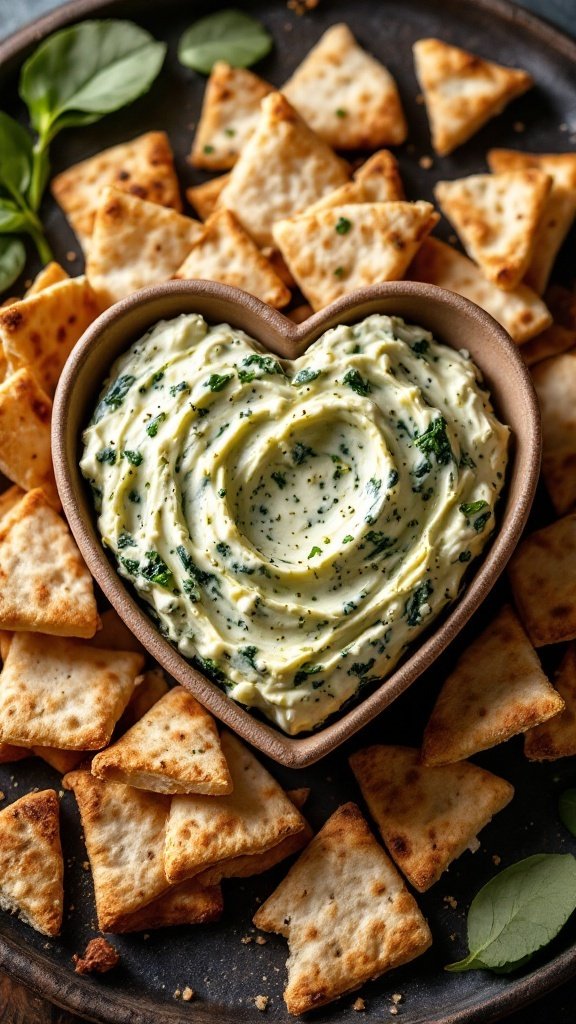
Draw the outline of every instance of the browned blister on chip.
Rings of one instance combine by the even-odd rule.
[[[466,761],[437,767],[427,767],[421,764],[420,753],[417,749],[399,746],[374,746],[359,751],[350,757],[350,764],[371,814],[393,859],[414,887],[423,892],[435,883],[452,862],[467,849],[475,850],[478,846],[477,835],[512,798],[515,789],[508,782]]]
[[[0,811],[0,906],[3,910],[15,913],[27,924],[44,935],[54,936],[59,934],[63,915],[63,859],[60,841],[58,797],[55,790],[31,792]]]
[[[253,922],[259,928],[286,936],[289,944],[288,981],[284,996],[289,1012],[296,1015],[326,1004],[360,987],[363,983],[412,960],[426,951],[433,941],[430,930],[416,903],[391,861],[374,838],[356,805],[349,803],[338,808],[310,843],[278,887],[255,914]]]
[[[50,429],[52,409],[52,403],[28,368],[24,367],[7,378],[0,386],[0,470],[11,480],[25,490],[31,490],[40,486],[53,508],[60,509],[60,503],[55,482],[52,462]]]
[[[535,647],[576,639],[576,513],[558,520],[551,525],[529,535],[521,541],[510,561],[508,570],[515,602],[521,621]]]
[[[485,630],[468,645],[443,685],[424,733],[422,748],[422,761],[428,766],[460,761],[480,751],[496,745],[562,712],[562,700],[543,672],[539,659],[512,608],[506,605]]]
[[[232,67],[224,61],[216,61],[206,85],[201,114],[189,160],[193,166],[209,170],[228,170],[234,165],[244,145],[253,133],[259,118],[261,101],[269,93],[274,91],[272,86],[247,69]]]

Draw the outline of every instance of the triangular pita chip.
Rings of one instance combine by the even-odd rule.
[[[169,888],[163,865],[163,851],[166,820],[170,799],[163,795],[145,792],[117,783],[105,783],[95,777],[87,770],[80,769],[65,776],[62,782],[65,788],[73,790],[79,807],[88,855],[93,877],[98,924],[101,931],[114,931],[127,915],[139,910]]]
[[[455,228],[467,252],[478,265],[488,280],[509,291],[520,283],[530,263],[538,225],[551,185],[551,177],[533,169],[492,175],[475,175],[450,181],[441,181],[436,184],[434,193],[445,215]]]
[[[93,582],[65,523],[51,507],[40,489],[31,490],[0,522],[0,628],[10,630],[33,630],[54,635],[85,637],[93,636],[99,623],[93,589]]]
[[[174,169],[172,150],[166,132],[154,131],[98,153],[84,161],[69,168],[53,179],[51,187],[53,196],[64,211],[85,253],[87,252],[102,191],[106,187],[111,186],[138,197],[178,211],[182,209],[178,179]]]
[[[524,153],[512,150],[493,149],[489,151],[487,159],[492,171],[497,172],[537,169],[552,177],[552,186],[537,230],[532,259],[525,278],[526,283],[540,295],[544,292],[557,254],[574,220],[576,213],[576,153],[544,154]]]
[[[304,211],[304,215],[315,213],[321,210],[353,203],[369,203],[399,201],[404,200],[404,191],[396,158],[388,150],[381,150],[366,161],[355,173],[353,181],[349,182],[318,200]]]
[[[262,100],[262,112],[255,131],[243,149],[217,204],[232,210],[257,244],[262,246],[272,244],[272,224],[304,209],[321,196],[337,188],[348,180],[347,167],[299,116],[283,95],[275,91]]]
[[[0,742],[0,764],[15,762],[30,756],[32,752],[28,749],[10,744]]]
[[[422,760],[427,765],[440,765],[463,760],[480,751],[496,745],[558,714],[563,709],[561,699],[544,674],[537,655],[511,607],[505,606],[487,628],[467,647],[443,685],[425,730],[422,747]]]
[[[116,189],[108,188],[103,191],[100,205],[97,210],[86,270],[91,283],[103,306],[107,306],[149,285],[162,282],[172,277],[185,258],[195,241],[202,235],[203,227],[199,222],[164,207],[121,192]]]
[[[178,686],[170,690],[127,732],[115,743],[93,758],[92,773],[103,780],[117,781],[141,789],[169,794],[178,793],[197,793],[219,795],[232,792],[232,781],[221,748],[217,729],[213,718],[185,688]]]
[[[205,221],[215,211],[221,193],[228,183],[230,179],[230,174],[225,174],[209,180],[199,185],[190,187],[186,191],[186,196],[188,201],[197,213],[201,220]]]
[[[545,361],[534,367],[532,374],[540,405],[543,439],[542,472],[546,486],[557,514],[562,515],[576,507],[576,350]]]
[[[576,513],[556,521],[552,525],[531,534],[522,540],[509,563],[509,574],[515,602],[523,625],[535,647],[567,641],[576,638]]]
[[[423,93],[429,120],[433,147],[440,156],[445,156],[470,138],[490,119],[503,111],[509,102],[527,91],[533,84],[533,78],[524,71],[503,66],[483,59],[467,51],[433,38],[417,40],[413,48],[416,72]]]
[[[55,482],[52,462],[50,428],[52,408],[52,401],[41,388],[28,368],[22,368],[7,378],[0,386],[0,468],[4,474],[26,491],[40,486],[52,506],[59,510],[60,504]]]
[[[98,750],[109,742],[112,732],[133,691],[137,675],[143,664],[143,657],[133,653],[100,650],[77,641],[31,633],[18,633],[13,638],[0,678],[0,739],[29,746],[52,747],[65,750]]]
[[[53,261],[44,266],[25,293],[25,299],[40,292],[53,285],[69,279],[68,274],[57,262]]]
[[[253,920],[256,927],[284,935],[289,941],[288,982],[284,996],[290,1014],[301,1014],[327,1003],[357,988],[365,982],[414,959],[428,949],[432,941],[430,930],[415,901],[388,857],[374,838],[356,805],[350,803],[342,806],[331,816],[277,888],[256,913]]]
[[[0,338],[7,360],[9,374],[25,366],[29,366],[41,386],[51,397],[54,393],[62,368],[75,344],[100,311],[97,299],[86,277],[82,276],[55,284],[5,309],[0,311]]]
[[[313,315],[314,311],[308,303],[304,303],[289,311],[286,315],[293,323],[298,324],[302,323],[311,316]]]
[[[163,671],[157,667],[145,672],[142,677],[142,681],[137,685],[131,698],[118,724],[120,735],[130,728],[146,714],[154,704],[168,692],[168,686]]]
[[[450,246],[434,238],[427,238],[421,248],[407,274],[413,280],[434,284],[459,294],[480,306],[503,326],[517,344],[522,344],[542,331],[550,324],[552,319],[548,309],[536,293],[523,284],[510,291],[505,291],[488,281],[476,265],[467,257]]]
[[[28,794],[0,811],[0,908],[15,913],[27,924],[44,935],[54,936],[59,934],[63,915],[63,859],[60,841],[58,796],[53,789]]]
[[[0,630],[0,656],[3,662],[6,660],[14,633],[7,630]]]
[[[144,649],[136,637],[112,607],[101,614],[101,627],[90,640],[92,646],[114,650],[131,651],[138,653],[144,653]]]
[[[261,100],[269,93],[274,91],[272,86],[247,69],[232,67],[224,61],[216,61],[206,85],[201,114],[189,160],[193,166],[210,170],[228,170],[233,166],[246,142],[253,133],[259,118]]]
[[[304,119],[319,136],[336,149],[376,149],[382,145],[401,145],[407,137],[407,126],[395,81],[387,69],[360,47],[346,24],[335,24],[326,31],[281,90]]]
[[[4,517],[13,507],[19,503],[24,496],[25,492],[19,487],[14,485],[15,486],[10,487],[0,495],[0,524]]]
[[[240,288],[276,308],[281,308],[289,302],[291,295],[270,264],[231,212],[224,208],[212,215],[206,223],[204,231],[174,275],[181,279],[202,279],[224,283]]]
[[[34,755],[42,759],[61,775],[63,775],[73,770],[88,756],[88,752],[80,750],[61,750],[56,748],[35,746],[30,749]]]
[[[576,293],[569,290],[559,285],[552,285],[546,290],[544,299],[554,319],[553,324],[522,347],[522,355],[527,365],[532,366],[543,360],[570,350],[576,346]]]
[[[223,910],[223,899],[220,885],[205,886],[193,878],[169,889],[146,905],[135,911],[116,918],[112,927],[107,930],[116,933],[128,933],[181,925],[204,924],[216,921],[221,917]]]
[[[576,755],[576,644],[572,643],[568,647],[560,665],[554,681],[559,694],[565,705],[561,713],[531,730],[525,735],[524,752],[528,759],[535,761],[555,760],[559,758]]]
[[[274,238],[299,286],[316,312],[340,297],[365,286],[401,278],[425,237],[439,219],[430,203],[419,201],[415,203],[400,202],[355,204],[337,207],[279,222],[274,227]]]
[[[216,863],[242,855],[260,853],[276,845],[288,836],[301,831],[305,826],[305,821],[278,784],[246,747],[230,733],[224,732],[221,737],[222,748],[233,782],[232,794],[216,798],[205,796],[175,796],[172,801],[166,832],[165,869],[170,881],[177,882],[197,874]]]
[[[454,860],[468,848],[474,850],[478,848],[477,835],[513,797],[514,789],[510,783],[466,761],[437,767],[427,767],[421,764],[419,750],[398,746],[375,746],[358,751],[350,759],[350,763],[370,812],[393,859],[412,885],[421,893],[431,887]]]

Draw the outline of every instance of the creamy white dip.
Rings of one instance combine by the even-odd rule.
[[[102,541],[116,558],[119,571],[149,604],[162,632],[240,703],[259,708],[290,735],[315,728],[362,688],[387,675],[410,644],[458,594],[464,572],[482,550],[494,525],[494,507],[504,482],[509,432],[496,418],[479,372],[468,356],[437,343],[428,332],[394,317],[374,315],[357,324],[330,329],[294,365],[265,353],[250,337],[226,324],[209,326],[200,315],[183,315],[158,324],[115,362],[85,436],[81,470],[93,489]]]

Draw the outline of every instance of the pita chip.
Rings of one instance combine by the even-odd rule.
[[[223,911],[223,900],[221,888],[217,885],[205,887],[194,878],[172,887],[138,910],[117,917],[109,931],[116,933],[128,933],[181,925],[204,924],[219,920]]]
[[[576,755],[576,644],[572,643],[568,647],[560,665],[554,681],[560,697],[564,702],[564,709],[557,715],[526,733],[524,747],[524,753],[530,761],[548,761]]]
[[[201,795],[175,796],[172,800],[166,834],[165,869],[170,882],[178,882],[197,874],[215,864],[241,855],[261,853],[278,844],[286,837],[303,830],[306,822],[279,785],[243,744],[230,733],[223,732],[221,738],[222,749],[232,778],[233,789],[230,794],[215,798]]]
[[[356,804],[343,805],[331,816],[276,889],[255,914],[253,922],[258,928],[284,935],[289,941],[288,983],[283,995],[289,1012],[298,1015],[314,1009],[354,990],[369,980],[412,960],[426,951],[433,941],[430,930],[415,901],[388,857],[374,838]]]
[[[316,312],[340,297],[360,288],[385,281],[400,279],[428,233],[440,219],[428,202],[419,201],[414,203],[401,202],[349,204],[279,222],[274,227],[274,239],[304,295]]]
[[[469,255],[477,263],[487,279],[502,288],[510,290],[520,283],[530,264],[537,228],[551,187],[551,178],[542,172],[532,169],[492,175],[475,175],[451,181],[441,181],[435,186],[434,193],[445,215],[454,227]]]
[[[558,520],[551,525],[529,535],[522,540],[512,557],[508,568],[514,599],[521,621],[535,647],[576,639],[576,513]]]
[[[106,187],[113,187],[126,193],[180,212],[182,208],[178,179],[174,167],[172,150],[166,132],[154,131],[98,153],[88,159],[69,168],[54,178],[51,186],[52,194],[65,213],[86,255],[102,193]]]
[[[108,306],[142,288],[171,278],[203,231],[201,224],[170,209],[108,187],[103,191],[101,203],[96,212],[94,227],[86,269],[89,278],[102,306]]]
[[[1,494],[0,495],[0,524],[4,516],[8,514],[14,506],[18,504],[25,495],[25,491],[14,484]]]
[[[219,198],[221,193],[228,183],[230,179],[230,174],[225,174],[207,181],[199,185],[189,187],[186,191],[186,196],[188,201],[197,213],[201,220],[205,221],[216,210]]]
[[[92,646],[114,650],[129,651],[144,654],[144,649],[136,637],[120,617],[113,607],[102,613],[100,620],[101,627],[90,640]]]
[[[552,325],[523,346],[521,354],[528,366],[532,366],[555,355],[559,355],[576,347],[576,293],[568,290],[559,285],[551,285],[544,294],[545,301],[554,319]]]
[[[68,750],[64,750],[48,747],[35,746],[31,748],[33,754],[43,760],[62,776],[74,769],[90,754],[86,751]]]
[[[509,291],[505,291],[487,280],[473,261],[450,246],[434,238],[428,238],[421,247],[408,272],[410,279],[437,285],[459,294],[480,306],[502,325],[516,343],[521,345],[548,327],[552,320],[551,314],[544,303],[533,291],[523,284]]]
[[[281,90],[315,132],[330,145],[337,149],[376,149],[381,146],[403,144],[407,135],[407,126],[396,84],[390,72],[380,63],[361,48],[346,24],[337,24],[330,27],[310,51]]]
[[[42,490],[36,489],[27,493],[0,522],[0,628],[7,630],[31,630],[54,635],[85,637],[93,636],[99,624],[92,579],[65,523],[50,506]]]
[[[512,150],[493,149],[488,152],[487,158],[491,170],[496,173],[524,170],[539,170],[552,178],[552,186],[537,229],[532,258],[525,277],[525,282],[539,294],[544,293],[558,252],[576,216],[576,153],[546,154],[524,153]]]
[[[398,746],[375,746],[358,751],[350,759],[350,764],[371,814],[393,859],[411,884],[420,892],[424,892],[434,884],[453,861],[467,849],[476,850],[479,845],[476,836],[513,797],[514,789],[510,783],[466,761],[437,767],[426,767],[420,763],[420,752],[416,749]]]
[[[260,247],[273,244],[272,223],[287,218],[304,209],[320,197],[344,184],[349,178],[346,164],[322,141],[296,112],[285,97],[278,92],[273,92],[262,100],[261,115],[254,133],[245,145],[225,187],[219,197],[218,204],[232,211]]]
[[[168,685],[163,671],[159,668],[153,668],[143,673],[142,681],[137,685],[129,702],[118,724],[119,732],[123,733],[130,728],[146,714],[168,691]]]
[[[533,86],[533,78],[524,71],[499,65],[437,39],[427,38],[416,42],[413,49],[417,77],[423,92],[430,126],[433,147],[438,155],[445,156],[464,143],[489,120],[502,112],[508,103]]]
[[[531,372],[539,401],[542,423],[543,443],[542,474],[556,512],[560,516],[576,507],[576,350],[539,363]]]
[[[1,742],[0,743],[0,764],[10,763],[21,760],[32,755],[29,749]]]
[[[303,303],[288,312],[286,315],[293,323],[298,324],[302,323],[313,315],[314,311],[308,303]]]
[[[146,792],[114,782],[103,782],[95,777],[87,770],[80,769],[66,775],[63,780],[64,787],[73,791],[78,804],[93,878],[99,930],[113,932],[126,918],[147,905],[169,888],[163,865],[163,851],[166,820],[170,799],[160,794]]]
[[[202,279],[219,282],[243,289],[275,308],[281,308],[289,302],[291,294],[266,258],[230,211],[224,209],[215,212],[206,223],[204,231],[174,275],[181,279]]]
[[[55,284],[0,311],[0,338],[7,360],[7,371],[10,375],[22,367],[29,367],[47,395],[53,395],[62,369],[73,347],[87,328],[100,313],[98,301],[86,277],[82,276]]]
[[[52,747],[64,750],[98,750],[109,742],[114,727],[132,694],[143,660],[141,656],[133,653],[100,650],[74,640],[31,633],[17,633],[13,638],[0,678],[0,739],[33,747]]]
[[[59,804],[56,792],[51,789],[28,794],[0,811],[0,907],[4,910],[17,914],[24,922],[42,934],[52,937],[60,933],[63,913],[63,860],[60,840],[59,819]]]
[[[68,273],[56,262],[52,261],[42,268],[28,289],[25,294],[25,299],[40,292],[53,285],[69,279]]]
[[[0,471],[26,491],[40,487],[52,506],[59,510],[60,504],[55,482],[52,462],[50,428],[52,408],[52,402],[41,388],[28,368],[23,367],[0,384]]]
[[[425,730],[422,747],[422,761],[429,766],[461,761],[478,752],[506,741],[513,736],[543,722],[562,711],[562,700],[543,672],[538,658],[517,617],[511,607],[505,606],[487,628],[467,647],[443,685]]]
[[[201,114],[190,156],[190,162],[193,166],[209,170],[228,170],[233,166],[246,142],[253,133],[259,118],[261,101],[269,93],[274,91],[272,86],[247,69],[232,67],[224,61],[216,61],[206,85]]]
[[[121,782],[139,789],[170,794],[177,793],[200,793],[214,795],[231,793],[232,781],[221,747],[217,729],[213,718],[184,687],[177,686],[170,690],[130,729],[115,743],[97,755],[92,761],[92,772],[101,779]]]
[[[405,197],[397,161],[393,154],[387,150],[381,150],[368,159],[355,173],[353,182],[349,182],[318,200],[305,210],[305,214],[315,213],[321,210],[353,203],[368,203],[402,201]]]

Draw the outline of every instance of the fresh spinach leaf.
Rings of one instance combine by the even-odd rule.
[[[263,26],[258,21],[242,11],[234,9],[225,9],[198,20],[185,31],[180,40],[178,51],[180,63],[204,74],[210,74],[215,63],[221,60],[235,67],[250,67],[269,53],[273,44],[273,39]]]
[[[32,144],[29,134],[20,124],[3,112],[0,112],[0,185],[6,189],[17,202],[20,196],[24,196],[30,184],[32,164]]]
[[[9,288],[22,272],[24,268],[26,260],[26,255],[25,248],[22,242],[19,238],[9,235],[2,235],[0,238],[0,293]]]
[[[576,908],[576,858],[570,854],[538,854],[522,860],[505,869],[488,882],[477,894],[471,904],[468,916],[468,942],[470,951],[467,957],[446,967],[450,971],[462,971],[474,969],[489,969],[506,973],[521,966],[527,958],[551,941],[558,933]]]
[[[9,234],[27,232],[27,220],[25,215],[18,207],[15,203],[8,199],[0,198],[0,234]]]
[[[567,829],[576,837],[576,789],[568,789],[561,794],[558,807],[560,819]]]

